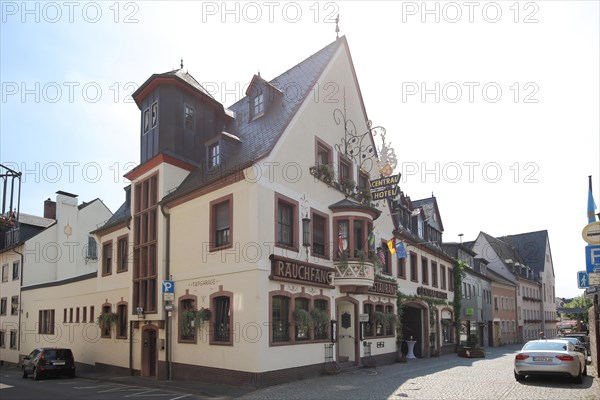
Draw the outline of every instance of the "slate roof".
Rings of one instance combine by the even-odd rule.
[[[492,280],[493,281],[504,284],[512,286],[515,286],[515,282],[510,282],[512,281],[508,280],[496,272],[491,269],[488,268],[486,271],[486,276]]]
[[[102,231],[121,224],[128,221],[131,217],[131,206],[130,201],[126,200],[112,216],[101,226],[97,229],[89,233],[94,233],[100,231]],[[125,190],[130,190],[128,186]]]
[[[241,142],[238,151],[231,156],[216,168],[210,168],[204,165],[200,166],[189,174],[175,191],[165,197],[162,201],[168,201],[191,192],[233,173],[241,171],[269,154],[306,98],[310,94],[318,79],[337,51],[342,46],[347,46],[347,40],[343,36],[269,82],[274,87],[284,89],[284,93],[272,103],[270,103],[263,116],[255,119],[250,119],[249,98],[246,96],[228,108],[235,113],[235,119],[227,130],[231,134],[236,136]]]
[[[509,244],[501,240],[496,238],[489,235],[482,231],[481,233],[491,246],[496,253],[502,260],[503,262],[508,259],[514,262],[518,262],[524,265],[527,265],[520,256],[518,252]]]
[[[525,263],[539,273],[544,271],[546,248],[548,233],[546,229],[541,231],[512,235],[498,238],[511,245],[515,249],[516,249]]]
[[[377,219],[381,215],[381,211],[377,208],[352,200],[348,198],[339,201],[329,206],[330,210],[351,208],[355,209],[364,210],[373,214],[374,214],[374,219]]]
[[[215,99],[195,78],[186,71],[182,69],[179,69],[170,71],[164,73],[154,74],[148,79],[132,94],[132,98],[136,98],[137,94],[142,92],[148,84],[157,78],[173,77],[192,87],[194,89],[199,91],[213,99]]]
[[[436,198],[433,196],[431,197],[412,201],[413,208],[422,208],[428,220],[427,219],[428,224],[436,229],[441,232],[443,232],[443,226],[441,218],[436,202]],[[432,215],[437,214],[437,219],[435,222]]]

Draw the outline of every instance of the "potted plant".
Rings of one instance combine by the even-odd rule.
[[[211,316],[211,310],[207,308],[201,307],[201,309],[197,311],[196,316],[196,321],[198,322],[198,326],[201,327],[205,322],[210,320]]]
[[[485,350],[479,346],[479,339],[478,335],[474,334],[468,334],[467,341],[466,345],[459,350],[458,355],[462,357],[473,358],[478,357],[476,358],[485,357]]]
[[[328,164],[317,164],[313,167],[311,167],[311,173],[317,177],[317,178],[322,180],[327,183],[333,182],[335,174],[332,166]]]
[[[325,339],[327,336],[327,331],[330,321],[329,314],[324,310],[317,308],[313,308],[310,312],[310,318],[312,321],[314,326],[314,330],[315,338],[321,338]]]
[[[356,186],[356,182],[353,179],[345,177],[341,177],[343,178],[340,178],[340,184],[343,190],[350,194],[351,193],[353,192]]]

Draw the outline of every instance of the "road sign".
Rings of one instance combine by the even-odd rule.
[[[589,245],[585,247],[586,263],[586,270],[588,273],[600,273],[600,245]]]
[[[582,233],[583,240],[592,245],[600,245],[600,221],[595,221],[585,226]]]
[[[359,322],[368,322],[369,320],[369,314],[359,314]]]
[[[590,286],[596,286],[600,285],[600,273],[588,273],[589,285]]]
[[[588,273],[585,271],[577,271],[578,288],[583,289],[589,287],[589,280]]]
[[[174,293],[174,282],[169,280],[164,280],[162,284],[162,293]]]

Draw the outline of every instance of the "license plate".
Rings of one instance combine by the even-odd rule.
[[[553,360],[553,357],[541,356],[534,356],[533,359],[533,361],[540,362],[549,362]]]
[[[59,366],[65,365],[65,362],[63,361],[57,361],[52,363],[54,364],[52,365]]]

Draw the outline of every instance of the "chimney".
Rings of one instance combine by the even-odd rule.
[[[44,203],[44,215],[43,213],[44,218],[52,219],[56,220],[56,202],[51,200],[49,197]]]

